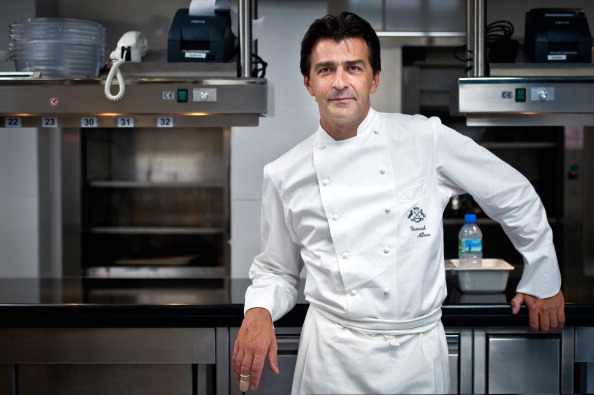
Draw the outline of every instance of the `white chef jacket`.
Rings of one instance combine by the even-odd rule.
[[[294,308],[303,265],[308,270],[304,292],[306,299],[325,316],[363,330],[398,330],[414,332],[439,320],[442,302],[446,296],[444,266],[442,214],[451,196],[469,192],[488,216],[499,222],[516,248],[524,257],[524,270],[517,291],[543,298],[553,296],[560,290],[561,280],[550,227],[542,203],[528,180],[513,168],[470,139],[443,125],[438,118],[381,113],[371,109],[353,138],[336,141],[321,128],[280,158],[265,166],[264,173],[261,222],[261,253],[255,258],[249,273],[252,283],[246,292],[245,311],[254,307],[265,307],[275,321]]]

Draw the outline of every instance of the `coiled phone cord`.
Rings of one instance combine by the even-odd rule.
[[[120,66],[125,63],[125,59],[113,59],[113,63],[106,79],[104,91],[107,98],[111,101],[119,101],[124,97],[126,89],[124,79],[122,74],[120,70]],[[116,75],[119,87],[119,91],[116,95],[112,95],[111,90],[113,80]]]

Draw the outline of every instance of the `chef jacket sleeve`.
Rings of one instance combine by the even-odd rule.
[[[500,223],[504,231],[524,259],[524,270],[517,291],[541,298],[551,297],[559,292],[561,285],[561,278],[551,230],[545,210],[539,197],[531,184],[522,174],[471,139],[443,125],[437,120],[433,120],[436,131],[434,146],[438,178],[453,194],[466,192],[470,194],[489,217]]]
[[[256,307],[262,307],[269,310],[274,322],[292,309],[296,303],[300,278],[300,272],[303,266],[303,262],[300,258],[300,248],[293,240],[290,229],[287,225],[284,207],[278,190],[272,178],[272,165],[268,164],[264,170],[261,219],[261,252],[254,260],[249,272],[252,283],[246,291],[244,311]]]

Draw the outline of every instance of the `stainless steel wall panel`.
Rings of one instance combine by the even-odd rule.
[[[460,333],[453,333],[448,331],[446,334],[448,348],[450,376],[450,393],[459,393],[460,383],[460,352],[461,354]]]
[[[575,330],[575,362],[594,362],[594,327],[576,327]]]
[[[227,368],[231,365],[231,357],[234,345],[235,344],[230,344],[230,337],[229,328],[222,328],[216,328],[216,357],[217,361],[216,370],[216,392],[222,394],[230,394],[230,386],[232,379],[231,371]]]
[[[215,328],[44,328],[1,328],[0,333],[0,364],[54,363],[75,364],[136,364],[140,363],[157,364],[212,364],[216,363],[215,342]]]
[[[475,330],[473,336],[473,368],[472,383],[473,389],[472,393],[481,394],[487,394],[487,358],[486,352],[487,346],[487,336],[484,330]]]
[[[458,385],[458,393],[466,394],[467,393],[472,393],[473,387],[473,334],[472,329],[464,329],[460,331],[460,343]]]
[[[113,181],[113,186],[135,186],[125,184],[126,181],[146,182],[148,187],[156,183],[192,183],[207,182],[207,186],[217,181],[216,186],[224,185],[227,166],[225,162],[224,145],[224,131],[220,128],[205,128],[195,129],[176,128],[165,130],[154,128],[136,128],[129,130],[105,129],[84,129],[84,136],[87,141],[86,147],[87,159],[87,181]]]
[[[474,342],[473,355],[474,361],[473,392],[501,394],[510,393],[572,393],[574,370],[573,364],[574,328],[568,326],[560,333],[538,334],[533,333],[527,328],[502,328],[494,329],[478,328],[474,329]]]
[[[198,380],[193,379],[192,365],[54,365],[48,365],[27,364],[19,366],[19,395],[74,395],[78,394],[93,395],[129,395],[133,394],[154,395],[170,394],[181,395],[206,394],[205,390],[196,393],[195,388],[207,388],[206,383],[197,384],[202,377],[198,373]],[[205,365],[199,365],[203,374],[207,370]]]
[[[548,338],[500,334],[502,335],[489,335],[487,343],[487,363],[488,367],[487,380],[487,392],[495,394],[514,393],[558,393],[560,389],[560,340]]]
[[[568,327],[561,331],[561,370],[560,374],[561,382],[561,386],[560,393],[574,393],[575,389],[574,382],[574,375],[575,367],[574,363],[575,355],[575,333],[574,328]]]

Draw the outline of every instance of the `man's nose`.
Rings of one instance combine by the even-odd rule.
[[[334,79],[332,87],[336,89],[340,90],[344,89],[347,85],[348,81],[348,75],[344,69],[340,68],[338,68],[335,73]]]

